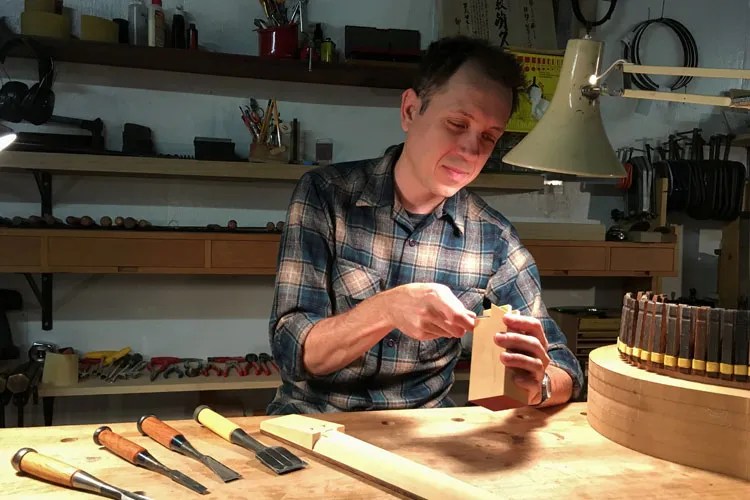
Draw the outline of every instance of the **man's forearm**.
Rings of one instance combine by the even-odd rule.
[[[386,303],[388,292],[383,292],[367,299],[345,313],[321,320],[310,331],[305,340],[303,348],[303,361],[306,371],[317,376],[325,375],[345,367],[361,356],[393,329],[391,323],[384,311],[389,307]]]

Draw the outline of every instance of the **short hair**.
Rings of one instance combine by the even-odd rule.
[[[442,87],[460,67],[467,63],[472,63],[487,77],[511,90],[512,94],[512,113],[517,109],[520,89],[525,86],[525,81],[522,68],[515,56],[500,47],[492,45],[486,40],[459,35],[440,39],[431,43],[421,60],[413,86],[416,93],[422,100],[421,113],[425,110],[432,95]]]

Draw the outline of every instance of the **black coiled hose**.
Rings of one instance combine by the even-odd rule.
[[[683,52],[683,67],[698,67],[698,50],[696,42],[689,30],[682,23],[670,18],[659,18],[641,22],[633,28],[631,42],[623,42],[623,58],[636,65],[641,65],[641,41],[646,30],[652,25],[659,24],[670,28],[676,35],[682,46]],[[634,73],[630,75],[634,85],[643,90],[657,91],[659,87],[648,75]],[[673,91],[683,88],[692,80],[692,76],[679,76],[669,88]]]

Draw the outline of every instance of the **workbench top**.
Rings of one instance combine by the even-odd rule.
[[[721,498],[749,498],[750,483],[671,463],[632,451],[602,437],[587,422],[585,403],[572,403],[562,407],[539,410],[529,408],[493,413],[481,407],[314,415],[344,425],[346,433],[507,498]],[[134,466],[94,444],[92,434],[99,425],[59,426],[0,430],[0,482],[3,498],[98,498],[90,494],[70,490],[16,474],[9,461],[18,448],[29,447],[78,467],[111,484],[126,489],[142,491],[152,499],[201,498],[241,499],[284,498],[394,498],[394,493],[288,445],[284,445],[310,463],[306,469],[278,477],[260,464],[249,451],[228,443],[192,420],[167,422],[183,433],[198,450],[217,459],[241,474],[242,479],[225,484],[198,462],[168,450],[137,431],[135,422],[110,424],[113,430],[142,445],[164,464],[184,472],[210,489],[210,495],[198,495],[160,475]],[[231,419],[266,444],[281,444],[259,432],[259,422],[267,417],[246,417]]]

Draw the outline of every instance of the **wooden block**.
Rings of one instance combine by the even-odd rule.
[[[507,328],[503,320],[504,315],[511,310],[509,306],[499,307],[493,304],[490,309],[484,311],[484,318],[480,319],[473,333],[469,384],[468,401],[491,410],[496,411],[524,406],[528,405],[528,392],[514,383],[512,376],[512,371],[506,368],[500,360],[500,354],[506,350],[496,344],[494,338],[497,332],[507,332]]]

